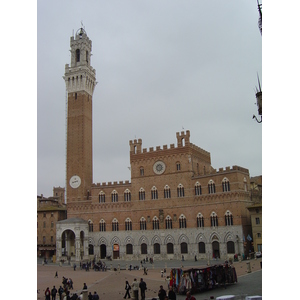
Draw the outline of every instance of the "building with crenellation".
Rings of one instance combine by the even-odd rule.
[[[176,132],[177,144],[158,146],[147,149],[142,147],[142,138],[129,141],[131,180],[116,182],[93,183],[92,124],[92,110],[93,92],[96,85],[96,73],[90,63],[92,44],[84,29],[80,28],[70,40],[71,64],[66,64],[64,78],[68,95],[67,130],[67,148],[66,195],[68,218],[57,223],[56,238],[56,251],[57,259],[63,259],[66,255],[72,262],[93,258],[102,259],[110,255],[113,259],[142,259],[146,257],[157,259],[190,259],[195,257],[199,259],[226,258],[245,253],[249,250],[242,240],[251,233],[251,219],[247,207],[251,205],[249,169],[237,166],[216,169],[211,166],[211,156],[209,152],[193,144],[190,131]]]

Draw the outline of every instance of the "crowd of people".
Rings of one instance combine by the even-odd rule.
[[[73,289],[73,280],[70,278],[65,278],[63,275],[62,280],[62,284],[57,290],[55,286],[50,290],[49,286],[45,291],[45,300],[78,300],[83,299],[83,290],[88,290],[88,288],[85,282],[83,285],[82,291],[78,295],[75,291],[71,296],[70,290]],[[145,300],[146,298],[147,285],[143,278],[140,278],[139,283],[135,277],[131,285],[126,279],[125,286],[125,290],[124,299],[131,298],[131,293],[133,293],[133,298],[136,300]],[[170,277],[166,275],[166,270],[165,268],[161,270],[161,277],[166,277],[166,281],[168,286],[167,290],[164,289],[162,285],[161,285],[157,294],[158,298],[152,298],[152,300],[176,300],[176,294],[174,288],[170,284]],[[99,262],[92,261],[85,263],[80,263],[80,269],[82,270],[89,271],[90,268],[95,269],[95,266],[100,266],[99,270],[106,271],[106,266],[104,262]],[[90,291],[88,295],[88,300],[100,300],[99,296],[95,290],[93,295]],[[148,259],[144,259],[141,263],[143,272],[144,271],[143,275],[147,275],[148,269],[142,265],[142,263],[148,262]],[[187,291],[186,296],[186,300],[196,300],[194,296],[193,297],[189,291]],[[130,272],[133,268],[130,264],[129,268]],[[54,277],[58,277],[58,273],[56,272]],[[153,262],[150,258],[150,263],[154,263]],[[73,270],[76,271],[76,265]],[[141,270],[141,267],[135,269]]]

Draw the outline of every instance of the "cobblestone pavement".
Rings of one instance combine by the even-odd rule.
[[[135,277],[139,281],[141,276],[147,284],[146,299],[158,298],[157,295],[159,287],[162,284],[166,290],[167,284],[165,277],[161,278],[161,272],[162,268],[166,268],[166,274],[170,274],[170,269],[174,267],[198,267],[207,265],[207,261],[183,261],[157,261],[153,264],[147,263],[145,265],[148,269],[148,274],[143,276],[143,270],[134,270],[130,271],[125,269],[131,263],[133,266],[141,264],[138,262],[130,262],[117,260],[110,262],[106,262],[108,267],[113,269],[105,272],[92,270],[87,271],[77,268],[75,272],[70,265],[59,266],[58,264],[51,264],[43,265],[39,261],[37,265],[37,288],[38,290],[37,299],[44,299],[44,293],[47,286],[51,290],[54,286],[58,289],[62,282],[62,276],[68,278],[72,278],[74,290],[71,290],[71,294],[75,293],[79,294],[85,282],[88,287],[88,291],[94,293],[96,290],[102,300],[116,300],[123,299],[125,292],[125,282],[127,279],[131,285]],[[227,295],[231,294],[236,295],[248,294],[249,295],[262,295],[262,283],[261,258],[256,260],[236,262],[234,264],[238,278],[238,283],[227,287],[227,289],[219,288],[195,295],[196,299],[208,299],[212,296]],[[211,265],[223,263],[223,261],[211,261]],[[184,295],[178,295],[177,300],[185,299]],[[248,273],[249,263],[252,272]],[[54,277],[56,272],[58,272],[58,278]],[[115,267],[118,271],[112,271]]]

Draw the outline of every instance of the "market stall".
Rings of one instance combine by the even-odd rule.
[[[179,268],[175,269],[171,269],[170,274],[170,286],[173,286],[176,292],[180,294],[185,294],[187,290],[195,293],[215,288],[219,286],[224,286],[230,284],[236,283],[237,281],[236,271],[234,267],[226,262],[224,265],[216,265],[207,267],[197,268],[183,269]]]

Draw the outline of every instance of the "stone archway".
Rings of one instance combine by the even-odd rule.
[[[56,247],[57,261],[65,260],[74,261],[78,262],[83,259],[88,259],[89,248],[88,243],[88,222],[82,219],[78,218],[72,218],[57,222],[56,229]]]

